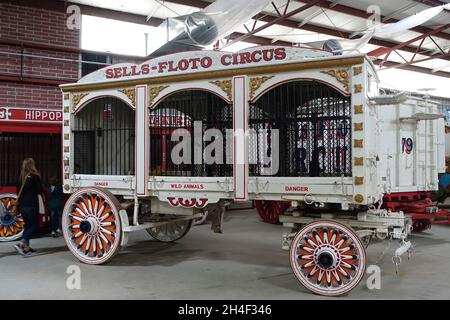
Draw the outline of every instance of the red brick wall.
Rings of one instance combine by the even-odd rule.
[[[78,48],[80,35],[78,30],[69,30],[66,26],[66,13],[62,11],[53,11],[31,7],[19,6],[9,3],[2,3],[0,5],[0,40],[37,43],[43,45]],[[61,108],[61,96],[59,88],[55,85],[41,85],[26,83],[1,81],[1,76],[19,77],[21,72],[21,57],[17,54],[21,53],[21,47],[10,45],[0,45],[0,52],[8,52],[9,54],[0,53],[0,106],[32,108]],[[78,80],[79,64],[76,62],[47,59],[36,57],[24,56],[22,70],[23,77],[58,80],[61,82],[74,81]],[[25,46],[23,52],[26,55],[41,56],[75,60],[79,60],[79,55],[74,53],[32,48]]]
[[[62,98],[60,89],[56,86],[52,85],[45,85],[29,84],[9,82],[0,82],[0,107],[39,108],[43,108],[58,109],[62,108]]]

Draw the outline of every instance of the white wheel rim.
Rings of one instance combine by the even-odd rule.
[[[12,204],[12,200],[17,199],[17,196],[13,194],[0,194],[0,206],[2,206],[2,212],[4,213],[0,218],[0,242],[4,242],[13,241],[18,239],[22,237],[23,232],[25,223],[21,215],[12,216],[10,211],[10,207]]]
[[[306,226],[297,233],[291,245],[290,252],[290,261],[293,272],[302,285],[313,292],[321,295],[332,296],[341,295],[352,290],[364,277],[366,260],[364,245],[357,235],[349,228],[341,224],[330,221],[317,221]]]
[[[75,193],[70,197],[65,206],[62,220],[64,237],[69,248],[74,255],[81,261],[88,264],[99,264],[104,263],[110,259],[116,252],[120,245],[121,226],[118,211],[109,196],[99,190],[86,188]]]

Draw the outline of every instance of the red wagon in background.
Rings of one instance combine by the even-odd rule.
[[[0,219],[0,241],[12,241],[21,237],[24,223],[20,215],[14,218],[7,209],[11,201],[16,198],[16,184],[20,171],[21,164],[24,158],[34,158],[37,167],[41,174],[43,183],[46,187],[50,178],[55,176],[61,179],[62,170],[61,159],[62,143],[61,139],[62,119],[62,110],[9,108],[0,107],[0,204],[3,210]],[[46,230],[49,221],[48,212],[44,215],[40,215],[39,223],[41,232]]]

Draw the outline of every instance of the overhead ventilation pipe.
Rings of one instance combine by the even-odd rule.
[[[186,15],[167,19],[156,29],[154,38],[150,35],[148,52],[151,52],[150,56],[154,57],[175,52],[186,51],[199,50],[231,34],[270,4],[271,0],[253,0],[249,1],[235,0],[217,0],[203,10]],[[159,35],[165,35],[163,38]]]

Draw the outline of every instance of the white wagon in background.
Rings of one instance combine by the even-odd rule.
[[[443,145],[435,143],[443,132],[443,122],[432,102],[378,97],[377,75],[370,60],[364,55],[334,56],[326,51],[303,48],[268,46],[247,49],[238,53],[207,51],[177,53],[156,58],[139,65],[121,64],[101,69],[81,79],[78,83],[62,85],[64,113],[63,161],[64,191],[72,195],[64,208],[63,223],[64,235],[69,248],[80,261],[90,264],[101,264],[110,260],[127,241],[128,232],[145,229],[159,241],[177,241],[188,232],[194,219],[200,218],[207,212],[216,214],[215,231],[220,231],[225,206],[232,201],[284,201],[292,206],[279,218],[289,230],[283,238],[283,246],[290,249],[290,261],[294,274],[303,285],[319,294],[338,295],[349,291],[359,283],[365,272],[366,259],[365,246],[372,237],[398,239],[401,247],[395,252],[398,257],[411,247],[407,239],[411,222],[401,213],[380,209],[383,196],[390,192],[412,192],[438,189],[437,173],[444,170]],[[208,160],[205,154],[211,155],[215,161]]]

